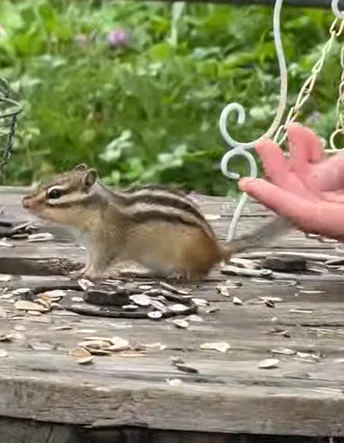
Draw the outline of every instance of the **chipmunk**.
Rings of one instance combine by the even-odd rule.
[[[216,238],[213,230],[194,201],[182,192],[155,185],[136,186],[120,192],[110,190],[99,181],[96,169],[90,169],[83,163],[73,169],[55,176],[50,182],[38,186],[29,194],[23,197],[22,204],[25,209],[39,218],[75,228],[85,236],[87,253],[86,266],[75,277],[93,280],[100,278],[112,262],[122,260],[131,260],[142,264],[157,276],[177,279],[196,280],[204,278],[216,264],[230,258],[233,254],[265,245],[291,228],[289,221],[282,217],[276,217],[270,222],[252,233],[221,245]]]

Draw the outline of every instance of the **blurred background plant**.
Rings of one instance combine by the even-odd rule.
[[[49,177],[56,172],[82,162],[97,167],[102,178],[108,184],[122,187],[134,182],[155,182],[176,184],[188,191],[222,195],[236,190],[236,184],[223,177],[219,169],[219,163],[226,148],[219,133],[218,122],[220,112],[227,103],[234,101],[242,103],[249,112],[247,123],[239,128],[233,119],[231,135],[245,142],[258,137],[269,127],[277,108],[279,88],[278,67],[272,39],[272,9],[267,7],[196,4],[125,1],[0,0],[0,75],[10,81],[13,89],[19,94],[23,107],[13,155],[1,180],[7,184],[26,184]],[[302,83],[307,77],[328,37],[328,29],[333,17],[330,11],[284,8],[282,15],[283,42],[289,70],[289,106],[293,102]],[[316,130],[323,137],[327,139],[335,124],[335,104],[340,73],[338,47],[335,46],[316,85],[316,89],[300,120]],[[239,164],[243,172],[245,165]]]

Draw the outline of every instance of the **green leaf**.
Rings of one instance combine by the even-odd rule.
[[[15,30],[21,28],[23,25],[22,17],[17,7],[8,0],[1,0],[0,5],[0,15],[1,25],[7,30]]]
[[[171,56],[173,52],[170,44],[166,43],[162,42],[164,43],[159,43],[154,45],[148,50],[148,54],[149,54],[151,58],[158,61],[167,59]]]

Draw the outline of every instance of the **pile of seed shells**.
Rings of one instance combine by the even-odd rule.
[[[0,246],[5,247],[13,247],[16,245],[15,241],[22,240],[29,242],[45,242],[53,240],[54,236],[49,232],[36,232],[40,229],[30,221],[20,222],[16,222],[2,218],[0,218]]]
[[[38,235],[34,233],[39,229],[29,221],[16,223],[12,221],[1,218],[0,221],[0,238],[9,238],[14,240],[25,239],[34,239]],[[42,234],[38,234],[39,236]],[[45,234],[47,233],[42,233]]]
[[[40,315],[55,310],[65,310],[80,314],[120,318],[147,318],[155,320],[177,316],[188,316],[196,314],[200,308],[206,308],[209,304],[206,300],[193,297],[190,290],[181,289],[165,282],[147,282],[143,283],[132,281],[127,282],[120,280],[105,280],[98,285],[84,279],[75,282],[58,282],[36,288],[18,288],[14,290],[3,290],[0,298],[14,304],[16,310],[33,315]],[[175,325],[182,328],[186,326],[182,319],[178,319]]]
[[[163,281],[159,282],[154,281],[142,283],[134,281],[124,282],[121,280],[114,280],[108,279],[103,281],[100,285],[94,285],[89,282],[81,279],[79,283],[84,289],[84,304],[73,304],[68,307],[75,312],[93,315],[103,315],[109,317],[134,318],[148,318],[152,320],[158,320],[179,315],[188,315],[196,313],[198,307],[208,305],[208,301],[192,297],[191,290],[181,289]],[[93,311],[89,311],[91,305],[96,307]]]

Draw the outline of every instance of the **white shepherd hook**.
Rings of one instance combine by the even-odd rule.
[[[280,99],[278,109],[274,120],[267,132],[262,136],[256,140],[246,143],[242,143],[235,140],[229,135],[226,126],[227,118],[232,111],[236,111],[238,115],[237,123],[241,125],[245,123],[246,114],[242,105],[238,103],[230,103],[224,108],[220,116],[219,125],[221,134],[227,144],[229,145],[231,150],[224,155],[221,161],[221,170],[223,174],[231,179],[239,180],[239,174],[230,171],[228,165],[231,159],[236,156],[241,156],[246,158],[250,167],[250,176],[256,178],[257,176],[257,165],[255,159],[251,153],[247,152],[247,149],[253,148],[256,143],[264,138],[271,138],[279,126],[283,116],[286,107],[287,95],[287,69],[281,40],[280,27],[280,17],[283,0],[276,0],[273,19],[273,30],[274,40],[279,66],[281,82],[280,91]],[[231,224],[229,228],[227,239],[229,241],[233,238],[242,212],[247,202],[247,195],[244,193],[241,198],[233,216]]]
[[[342,20],[344,17],[343,13],[339,10],[339,0],[332,0],[331,5],[332,11],[335,16],[340,20]]]

